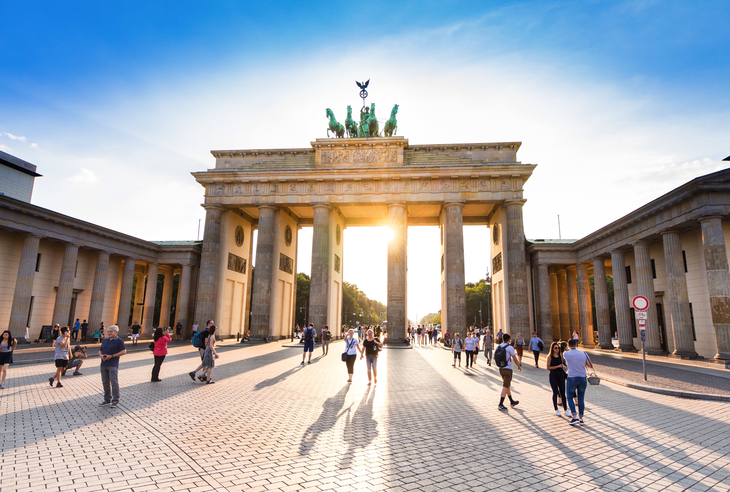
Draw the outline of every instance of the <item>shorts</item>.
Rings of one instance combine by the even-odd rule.
[[[304,345],[304,352],[313,352],[314,348],[314,342],[312,341],[310,342],[305,342]]]
[[[0,366],[13,363],[12,351],[10,352],[4,352],[0,353]]]
[[[135,333],[131,334],[131,338],[134,339],[138,338],[139,336],[139,334],[133,334]]]
[[[501,385],[505,388],[510,388],[513,374],[513,371],[510,369],[500,368],[499,371],[503,381],[503,385]]]
[[[461,353],[460,351],[458,352],[455,351],[454,354],[454,360],[459,359],[457,360],[461,361]]]
[[[55,367],[58,368],[66,368],[68,364],[69,361],[66,359],[56,359],[55,362]]]
[[[77,359],[67,365],[66,369],[76,368],[77,367],[81,365],[82,361],[81,359]]]

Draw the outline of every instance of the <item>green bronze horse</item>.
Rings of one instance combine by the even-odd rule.
[[[326,112],[326,116],[329,117],[329,126],[327,132],[328,138],[330,138],[330,132],[333,132],[336,136],[336,138],[343,138],[345,131],[344,126],[336,121],[335,117],[331,109],[327,108]]]
[[[397,126],[396,114],[397,114],[399,108],[399,104],[395,104],[391,112],[390,120],[387,120],[384,126],[384,136],[390,137],[396,134]]]
[[[376,137],[380,136],[379,133],[379,125],[375,113],[375,103],[371,103],[371,108],[367,122],[369,129],[369,136]]]
[[[349,104],[347,107],[347,117],[345,121],[345,128],[347,132],[349,138],[354,138],[358,136],[358,127],[353,118],[352,117],[352,109]]]

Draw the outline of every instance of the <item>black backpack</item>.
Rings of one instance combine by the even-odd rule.
[[[500,344],[496,349],[494,353],[494,360],[497,367],[501,368],[505,368],[508,363],[507,355],[506,346]]]
[[[305,342],[307,342],[308,343],[313,341],[313,336],[312,332],[315,330],[311,328],[307,328],[305,331]]]

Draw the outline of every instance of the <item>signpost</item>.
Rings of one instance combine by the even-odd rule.
[[[646,297],[638,295],[632,299],[632,304],[635,310],[635,313],[638,326],[640,330],[641,338],[644,380],[647,381],[645,350],[645,333],[647,317],[647,310],[649,306],[649,301]]]

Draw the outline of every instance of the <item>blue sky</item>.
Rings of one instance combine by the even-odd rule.
[[[210,149],[308,146],[312,139],[325,136],[324,108],[329,107],[343,120],[345,105],[359,103],[354,80],[371,79],[370,100],[385,109],[399,102],[399,129],[413,143],[523,141],[518,159],[539,165],[526,187],[525,226],[528,238],[557,237],[557,214],[561,215],[562,237],[581,237],[694,177],[721,169],[730,144],[728,132],[730,89],[729,1],[439,2],[0,2],[0,149],[38,165],[42,178],[37,181],[33,203],[146,239],[188,239],[196,235],[202,190],[188,173],[214,166]],[[352,266],[344,269],[369,295],[385,300],[385,283]],[[409,285],[437,285],[417,309],[422,314],[438,301],[438,266],[424,278],[409,279]],[[467,246],[467,279],[478,280],[487,266],[483,250]],[[429,231],[411,228],[411,244],[427,244]],[[487,231],[469,229],[467,244],[480,244]],[[299,265],[308,268],[307,250],[303,244]],[[368,231],[351,229],[352,243]]]

